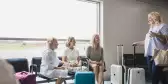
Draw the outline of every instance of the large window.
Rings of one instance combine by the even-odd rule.
[[[75,0],[1,0],[0,3],[0,28],[4,30],[0,32],[0,36],[3,37],[14,37],[35,38],[42,38],[46,37],[55,36],[58,38],[65,38],[65,39],[69,36],[74,36],[79,39],[89,39],[93,33],[96,33],[97,27],[97,4],[95,3],[91,3]]]
[[[59,39],[67,39],[68,36],[73,36],[78,40],[76,46],[79,50],[80,51],[80,55],[85,55],[84,53],[87,46],[93,34],[98,33],[99,25],[99,16],[100,12],[99,9],[99,2],[86,1],[74,0],[0,0],[0,29],[1,27],[0,36],[0,52],[1,50],[0,56],[8,57],[29,56],[37,56],[37,51],[38,52],[40,53],[44,48],[45,44],[43,40],[41,41],[31,40],[33,41],[27,41],[21,38],[31,39],[34,38],[39,39],[53,36]],[[60,41],[59,40],[60,45],[57,51],[59,56],[61,56],[63,51],[65,47],[65,41],[64,40]],[[22,40],[19,40],[16,38],[20,38]],[[28,53],[30,54],[24,54],[26,53],[24,52]],[[39,57],[41,55],[39,54],[38,54]],[[17,39],[16,41],[15,38]]]

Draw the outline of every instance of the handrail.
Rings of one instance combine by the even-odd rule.
[[[21,41],[19,40],[24,41],[46,41],[48,39],[44,38],[19,38],[5,37],[0,37],[0,40],[17,40]],[[91,40],[83,39],[76,39],[76,41],[89,42]],[[68,39],[56,39],[59,41],[66,41]]]

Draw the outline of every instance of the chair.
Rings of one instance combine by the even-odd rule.
[[[27,72],[31,71],[29,69],[28,60],[25,58],[9,58],[11,59],[6,59],[7,62],[13,66],[15,72],[27,71]]]
[[[29,72],[31,72],[31,70],[29,70],[28,60],[25,58],[9,58],[11,59],[6,59],[7,62],[12,65],[15,72],[15,73],[24,71]]]
[[[41,78],[41,80],[37,80],[37,83],[46,83],[47,82],[49,83],[49,82],[52,82],[57,80],[57,78],[49,78],[41,74],[40,73],[41,60],[42,60],[42,57],[33,57],[31,63],[32,63],[33,67],[32,67],[33,69],[32,69],[35,73],[38,78],[37,79],[40,79]],[[66,80],[72,79],[72,77],[67,77],[67,78],[65,78],[64,84],[66,84]],[[62,64],[59,65],[59,66],[62,66]],[[58,58],[61,59],[61,57]],[[34,68],[33,67],[34,67]]]

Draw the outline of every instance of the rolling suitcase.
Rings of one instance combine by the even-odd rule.
[[[142,68],[129,68],[128,71],[128,84],[145,84],[146,83],[145,80],[145,70]]]
[[[125,75],[124,71],[125,73],[123,62],[123,45],[117,45],[117,56],[118,64],[116,65],[117,64],[112,64],[111,67],[111,84],[124,84],[125,80],[124,77],[125,79]],[[121,48],[121,54],[122,52],[121,56],[119,55],[120,51],[119,53],[119,48]]]
[[[124,84],[124,67],[122,65],[118,65],[112,64],[111,67],[111,84]]]
[[[133,67],[128,69],[128,77],[127,84],[145,84],[146,83],[145,80],[145,72],[144,68],[140,68],[136,67],[135,63],[136,55],[135,54],[136,50],[136,46],[132,46],[134,47],[133,58],[134,59],[133,62]]]
[[[75,79],[74,84],[95,84],[95,74],[94,73],[89,71],[90,72],[76,72],[75,75]]]

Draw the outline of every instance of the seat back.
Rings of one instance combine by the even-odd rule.
[[[16,72],[27,71],[28,73],[29,69],[28,60],[25,58],[9,58],[11,59],[6,59],[7,62],[12,65],[15,71]]]
[[[36,68],[33,68],[33,71],[41,72],[40,71],[40,69],[42,57],[33,57],[31,62],[32,64],[33,66],[33,64],[37,65],[37,69],[36,67],[37,70],[34,70]]]
[[[124,65],[130,67],[134,66],[133,65],[134,59],[135,61],[135,65],[138,67],[143,66],[147,66],[146,57],[145,58],[143,53],[136,53],[135,55],[135,59],[132,58],[134,57],[133,54],[125,54],[123,55],[124,59]]]

